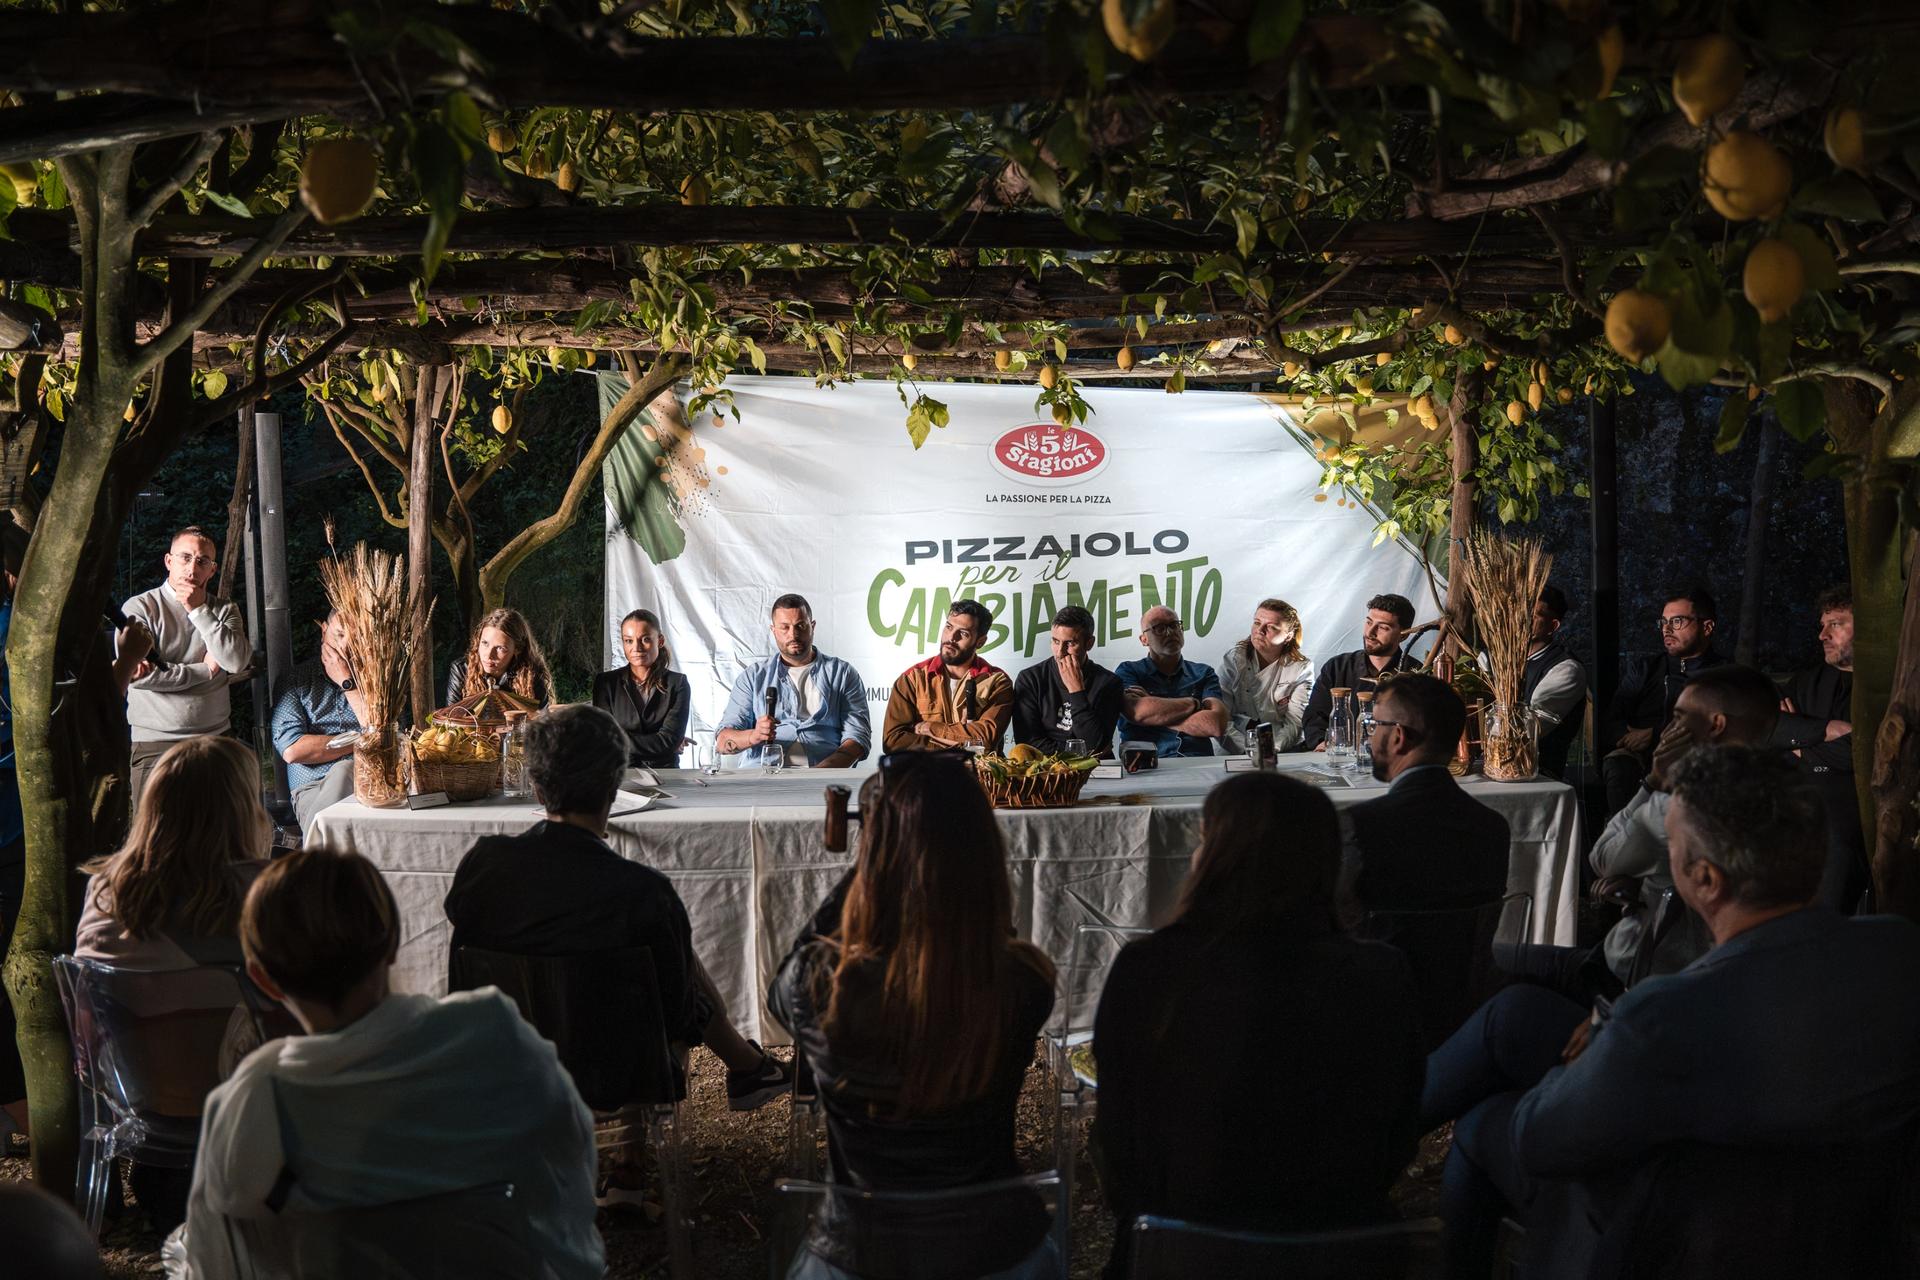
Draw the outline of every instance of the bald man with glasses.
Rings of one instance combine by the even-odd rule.
[[[1213,740],[1226,732],[1228,714],[1220,681],[1211,667],[1182,659],[1185,628],[1177,614],[1164,606],[1154,606],[1143,615],[1140,638],[1149,656],[1119,664],[1113,672],[1122,687],[1122,713],[1118,728],[1119,738],[1124,741],[1152,741],[1161,757],[1213,755]]]
[[[122,608],[127,617],[143,621],[155,639],[151,656],[137,668],[127,694],[127,713],[131,736],[131,800],[136,806],[153,763],[177,741],[208,734],[225,734],[230,726],[230,684],[245,674],[251,663],[251,649],[239,608],[231,601],[211,599],[208,589],[218,570],[218,550],[211,537],[195,526],[176,532],[163,559],[168,579],[161,585],[128,600]]]

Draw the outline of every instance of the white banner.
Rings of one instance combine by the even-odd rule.
[[[813,604],[819,649],[854,663],[867,685],[876,741],[887,693],[900,671],[935,652],[948,601],[972,596],[996,617],[983,657],[1013,675],[1047,654],[1051,614],[1068,603],[1085,605],[1098,621],[1097,661],[1109,667],[1144,655],[1139,619],[1153,604],[1167,604],[1189,625],[1185,657],[1217,667],[1229,646],[1245,636],[1257,601],[1278,595],[1301,611],[1307,653],[1316,665],[1357,645],[1368,597],[1388,590],[1412,599],[1422,620],[1439,609],[1415,551],[1394,539],[1374,545],[1375,514],[1320,494],[1313,447],[1278,405],[1250,394],[1101,388],[1084,393],[1094,412],[1085,427],[1061,428],[1036,418],[1031,387],[928,383],[926,390],[950,406],[950,422],[916,451],[903,424],[907,413],[890,382],[855,382],[821,390],[803,378],[729,378],[740,417],[672,424],[657,420],[631,433],[607,463],[606,642],[609,667],[619,665],[618,620],[636,606],[660,615],[675,664],[692,682],[693,732],[710,732],[741,669],[772,654],[768,610],[778,594],[797,591]],[[603,377],[602,404],[618,392]]]

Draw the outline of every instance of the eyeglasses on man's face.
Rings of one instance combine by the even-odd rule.
[[[1183,623],[1176,621],[1162,621],[1145,628],[1149,634],[1164,636],[1184,633],[1186,628]]]
[[[190,566],[198,568],[213,567],[216,563],[215,558],[207,556],[178,551],[168,553],[173,561],[183,566]]]
[[[1656,629],[1660,632],[1685,630],[1697,624],[1700,619],[1690,615],[1675,615],[1657,620]]]

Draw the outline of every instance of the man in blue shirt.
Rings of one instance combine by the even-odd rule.
[[[715,736],[720,754],[745,754],[749,763],[835,768],[851,767],[867,755],[872,737],[864,683],[851,664],[820,652],[813,644],[814,620],[808,601],[789,592],[772,604],[770,629],[776,644],[775,655],[744,670],[736,681]],[[773,715],[766,713],[769,690],[775,698]]]
[[[1148,657],[1119,664],[1114,672],[1124,689],[1118,735],[1121,741],[1153,741],[1162,757],[1213,755],[1212,739],[1223,735],[1229,719],[1221,686],[1212,667],[1182,660],[1185,628],[1172,609],[1156,605],[1143,616],[1140,638],[1148,650]]]
[[[283,678],[271,717],[272,742],[287,764],[292,803],[303,832],[321,810],[353,793],[352,769],[349,761],[353,747],[328,745],[341,734],[356,732],[366,724],[367,708],[363,695],[354,687],[345,627],[338,615],[333,613],[321,627],[322,643],[319,655],[289,670]]]

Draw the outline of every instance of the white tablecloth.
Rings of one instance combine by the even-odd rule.
[[[661,870],[673,883],[689,912],[696,950],[746,1035],[785,1042],[763,1011],[763,993],[793,938],[852,858],[822,848],[823,786],[838,781],[856,789],[870,767],[848,771],[725,771],[705,779],[690,771],[659,771],[660,785],[672,798],[610,821],[609,843],[618,853]],[[1220,758],[1163,761],[1157,770],[1120,779],[1092,779],[1073,809],[998,812],[1008,846],[1016,924],[1064,967],[1078,924],[1151,925],[1173,904],[1197,839],[1202,797],[1226,775]],[[400,905],[402,941],[393,977],[397,989],[438,993],[445,988],[450,932],[442,904],[458,862],[480,835],[524,830],[539,819],[533,801],[500,799],[420,810],[370,810],[349,799],[322,811],[307,834],[307,843],[360,852],[382,870]],[[1508,888],[1532,894],[1530,940],[1573,944],[1581,828],[1574,792],[1559,782],[1499,784],[1476,779],[1464,783],[1470,794],[1506,816],[1513,834]],[[1383,784],[1348,776],[1328,791],[1337,806],[1379,795]],[[1310,756],[1281,756],[1282,768],[1331,775]],[[1502,935],[1518,936],[1520,915],[1510,911]]]

